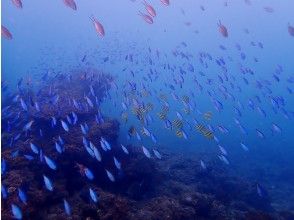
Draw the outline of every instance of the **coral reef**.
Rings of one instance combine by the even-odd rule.
[[[2,156],[8,164],[8,170],[2,178],[2,184],[7,187],[8,195],[7,199],[2,199],[2,208],[1,213],[2,219],[11,219],[12,215],[10,207],[11,203],[18,204],[23,211],[24,219],[37,219],[42,220],[57,219],[70,219],[133,220],[142,219],[146,220],[219,219],[243,219],[247,220],[262,219],[293,219],[294,215],[290,212],[278,212],[272,209],[270,197],[262,197],[257,194],[255,184],[229,174],[224,167],[213,161],[207,164],[207,170],[201,167],[197,156],[185,157],[173,152],[165,146],[160,149],[163,158],[161,160],[153,158],[149,159],[142,153],[140,147],[131,145],[127,146],[130,154],[126,155],[122,150],[117,140],[119,132],[119,121],[104,117],[102,121],[95,121],[93,117],[99,107],[99,103],[107,93],[111,83],[111,77],[103,74],[94,74],[89,77],[82,73],[81,78],[69,79],[64,75],[58,75],[50,79],[37,93],[33,93],[34,102],[38,102],[43,110],[37,111],[33,108],[27,112],[21,112],[22,117],[34,120],[34,125],[30,131],[20,137],[12,146],[8,148],[11,138],[15,137],[25,122],[11,128],[9,132],[4,132],[2,138]],[[90,129],[86,136],[95,146],[99,146],[101,137],[107,138],[112,147],[111,151],[101,151],[103,161],[99,162],[90,157],[82,145],[82,136],[80,126],[71,126],[69,132],[65,131],[59,122],[54,128],[49,129],[52,116],[62,119],[75,110],[80,122],[87,123]],[[30,161],[22,155],[31,153],[29,142],[38,143],[46,155],[53,159],[58,166],[56,171],[48,169],[47,165],[36,156]],[[83,104],[90,84],[94,87],[99,100],[92,109]],[[5,114],[2,120],[4,125],[3,132],[7,129],[10,122],[20,110],[21,106],[10,103],[10,108],[15,114],[9,115]],[[76,164],[81,164],[92,169],[95,178],[91,181],[81,175]],[[63,137],[65,150],[63,154],[58,154],[53,146],[59,135]],[[54,191],[50,192],[45,189],[42,174],[49,176],[53,181]],[[27,193],[28,201],[25,205],[19,201],[17,190],[21,186]],[[89,194],[89,186],[100,196],[97,204],[90,201]],[[63,198],[66,198],[71,206],[72,212],[70,217],[65,214],[63,206]],[[112,184],[105,174],[105,168],[109,169],[116,176],[116,181]],[[113,163],[113,154],[121,160],[122,170],[115,169]],[[74,99],[81,103],[81,108],[77,109],[67,102]],[[60,95],[58,104],[54,105],[50,101],[56,94]],[[28,99],[30,92],[23,94],[23,99]],[[43,131],[43,135],[38,134],[40,127]],[[16,150],[19,156],[12,156]]]

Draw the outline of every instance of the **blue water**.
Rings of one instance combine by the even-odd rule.
[[[16,82],[22,77],[25,83],[29,78],[36,87],[40,86],[39,78],[46,73],[68,73],[75,69],[96,68],[115,77],[116,87],[111,88],[101,107],[102,114],[120,121],[119,143],[167,149],[178,154],[203,156],[205,161],[216,160],[220,167],[226,165],[217,157],[221,154],[218,144],[224,147],[228,153],[227,158],[230,164],[224,168],[237,176],[259,182],[271,189],[280,188],[281,194],[273,197],[281,197],[294,192],[294,165],[293,161],[294,153],[294,108],[293,92],[294,88],[294,38],[288,31],[288,24],[294,26],[293,1],[253,0],[251,5],[247,5],[243,0],[229,1],[213,1],[171,0],[169,6],[165,6],[158,0],[149,1],[157,12],[153,25],[148,24],[138,15],[139,11],[147,13],[141,1],[86,1],[76,0],[77,10],[75,11],[64,5],[63,1],[44,1],[32,0],[23,2],[23,9],[16,8],[11,1],[2,1],[2,23],[13,35],[12,41],[2,38],[1,79],[8,85],[8,91],[2,93],[2,100],[17,92]],[[137,97],[141,102],[153,104],[154,108],[150,114],[153,120],[146,126],[157,138],[156,144],[148,137],[141,136],[143,141],[127,137],[128,129],[134,125],[140,133],[142,125],[132,112],[133,107],[130,101],[127,111],[122,109],[122,102],[127,102],[122,93],[128,90],[128,82],[136,82],[138,92],[142,91],[142,83],[152,95],[145,97]],[[176,111],[181,112],[184,119],[184,129],[189,139],[176,137],[175,129],[169,130],[164,127],[164,122],[157,116],[164,104],[159,98],[160,93],[166,95],[169,106],[167,117],[171,122],[177,118]],[[213,135],[219,139],[219,143],[205,137],[195,130],[195,119],[201,124],[214,127]],[[97,18],[105,28],[105,37],[98,36],[90,19],[91,14]],[[229,81],[220,82],[218,76],[223,74],[223,68],[214,61],[220,58],[224,59]],[[188,96],[193,107],[190,114],[185,114],[182,99],[184,95]],[[226,39],[219,31],[217,24],[219,20],[226,26],[229,35]],[[293,207],[294,197],[290,196],[283,204],[278,204],[279,209]],[[211,55],[212,60],[202,58],[208,64],[207,68],[200,63],[200,52]],[[285,102],[273,107],[272,98],[280,96]],[[214,98],[223,104],[223,109],[218,112],[212,102]],[[248,133],[243,134],[234,120],[236,117]],[[184,79],[181,89],[173,80],[181,77]],[[233,111],[239,102],[244,108],[240,107],[241,117]],[[212,120],[206,120],[202,115],[206,112],[212,112]],[[255,74],[242,74],[241,67],[250,69]],[[154,73],[152,82],[143,80],[150,74],[150,68]],[[228,133],[219,132],[218,125],[226,126]],[[128,120],[126,124],[121,117],[122,112],[128,113]],[[242,141],[250,150],[245,152],[240,146]],[[133,55],[133,63],[125,59],[125,55]],[[256,128],[264,134],[264,138],[257,137]],[[247,105],[250,98],[254,103],[253,110]],[[273,131],[273,123],[279,127],[281,132]],[[271,13],[265,11],[267,5],[275,10]],[[168,88],[165,83],[175,85],[175,90]],[[193,64],[194,72],[188,70],[188,64]],[[261,108],[266,114],[265,118],[256,108]],[[262,88],[256,88],[256,81],[261,82]],[[172,92],[179,97],[179,101],[172,98]],[[195,77],[202,88],[201,92],[197,87]],[[172,51],[179,51],[178,57],[173,55]],[[241,52],[247,55],[245,59],[241,59]],[[168,64],[176,70],[164,68]],[[243,80],[243,76],[249,81],[248,86]],[[180,53],[187,55],[189,59],[181,57]],[[228,90],[221,94],[220,87]],[[179,73],[181,67],[187,74]],[[279,77],[279,81],[275,80],[273,73]],[[207,83],[207,79],[213,80],[211,85]],[[86,54],[86,63],[81,61]],[[200,76],[199,71],[203,72],[206,76]],[[241,51],[237,49],[236,44],[240,45]],[[220,49],[220,45],[225,46],[225,50]],[[155,54],[159,50],[159,59]],[[288,170],[282,175],[286,166]],[[256,99],[256,95],[260,98],[261,102]],[[258,46],[259,41],[264,48]],[[109,61],[103,62],[107,56]],[[206,10],[200,9],[201,4]],[[278,198],[276,204],[282,201]],[[245,29],[250,30],[247,35]],[[257,172],[264,172],[263,176]],[[281,65],[282,71],[278,70]],[[133,78],[131,71],[135,74]]]

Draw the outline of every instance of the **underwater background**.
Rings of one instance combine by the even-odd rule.
[[[3,219],[294,219],[294,98],[294,30],[293,1],[259,0],[152,0],[146,1],[132,0],[110,1],[70,0],[42,1],[32,0],[6,0],[1,2],[1,56],[1,88],[2,94],[1,141],[1,215]]]

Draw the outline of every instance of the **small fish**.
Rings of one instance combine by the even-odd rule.
[[[56,150],[59,154],[62,154],[64,150],[62,146],[57,142],[55,142],[55,146]]]
[[[112,173],[106,169],[105,170],[108,177],[111,182],[115,182],[115,179]]]
[[[158,151],[154,149],[153,148],[153,152],[155,156],[159,159],[163,158],[162,157],[160,153],[158,152],[160,151]]]
[[[39,154],[39,149],[35,144],[31,143],[30,142],[30,147],[32,151],[36,154]]]
[[[129,153],[128,149],[123,145],[121,143],[121,147],[124,152],[124,153],[128,155]]]
[[[22,219],[22,212],[20,208],[16,205],[15,204],[11,204],[12,213],[14,218],[17,219]]]
[[[22,189],[18,188],[18,196],[22,203],[23,202],[25,204],[27,204],[27,198],[26,194]]]
[[[5,167],[7,167],[6,160],[2,158],[1,161],[1,175],[4,175],[6,171],[7,168]]]
[[[22,9],[23,8],[22,1],[20,0],[12,0],[12,2],[17,8]]]
[[[87,132],[85,128],[81,123],[80,125],[81,129],[83,134],[86,135],[87,135]]]
[[[147,158],[151,158],[151,155],[148,149],[143,146],[142,145],[142,149],[144,154]]]
[[[71,208],[67,200],[65,199],[63,199],[65,213],[69,216],[71,215]]]
[[[11,40],[13,37],[11,33],[5,26],[1,25],[1,36],[8,40]]]
[[[90,18],[94,25],[95,29],[99,36],[100,35],[102,37],[106,36],[105,35],[105,31],[103,25],[92,15]]]
[[[249,151],[249,149],[245,144],[241,142],[241,146],[244,151]]]
[[[77,10],[77,8],[76,4],[74,0],[63,0],[64,4],[68,7],[74,10]]]
[[[52,159],[46,156],[44,156],[45,161],[46,163],[49,167],[50,168],[54,170],[58,169],[57,168],[56,164],[55,163]]]
[[[217,23],[219,30],[219,31],[222,35],[223,37],[227,38],[228,37],[228,33],[227,29],[221,22],[220,20],[218,24]]]
[[[100,162],[102,161],[102,159],[101,155],[99,151],[95,146],[94,149],[93,148],[95,158]]]
[[[21,105],[24,111],[28,111],[28,108],[26,104],[22,98],[20,98]]]
[[[89,180],[93,180],[94,178],[94,176],[92,172],[89,168],[85,168],[84,171],[84,172],[86,176]]]
[[[31,121],[26,124],[25,125],[23,129],[25,131],[31,130],[32,125],[34,121],[33,120]]]
[[[43,178],[46,189],[50,191],[53,191],[53,186],[51,181],[47,176],[43,175]]]
[[[260,130],[256,129],[256,132],[258,136],[259,137],[263,139],[265,138],[265,136]]]
[[[272,124],[272,131],[276,133],[280,133],[283,131],[281,129],[277,124],[273,123]]]
[[[170,2],[169,0],[159,0],[161,1],[163,5],[168,6],[169,6]]]
[[[90,197],[94,203],[97,203],[98,201],[97,195],[96,195],[95,191],[93,191],[90,187],[89,190]]]
[[[224,162],[225,164],[229,165],[229,162],[227,158],[223,155],[220,155],[218,156],[220,160]]]
[[[34,159],[35,158],[31,155],[26,154],[22,155],[28,160],[30,161]]]
[[[154,8],[146,1],[144,0],[143,3],[145,7],[146,10],[150,16],[155,17],[156,16],[156,12]]]
[[[85,98],[89,106],[92,108],[94,107],[94,105],[90,98],[89,99],[86,95]]]
[[[61,124],[64,130],[67,132],[69,131],[69,127],[68,127],[67,123],[62,120],[61,119]]]
[[[228,155],[226,150],[225,149],[225,148],[220,145],[218,145],[219,148],[222,154],[226,156]]]
[[[121,168],[121,164],[117,159],[116,157],[113,157],[114,163],[117,169],[120,170]]]
[[[149,15],[143,13],[139,11],[139,14],[138,15],[142,17],[145,22],[149,24],[153,24],[153,18]]]
[[[200,161],[200,165],[203,170],[206,170],[207,168],[205,164],[201,159]]]
[[[6,188],[2,183],[1,185],[1,194],[3,199],[6,199],[8,197],[8,193]]]

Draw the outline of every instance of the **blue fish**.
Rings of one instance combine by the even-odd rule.
[[[67,132],[69,131],[69,127],[68,127],[67,123],[62,120],[61,119],[61,124],[64,130]]]
[[[26,104],[22,98],[20,99],[21,105],[24,111],[28,111],[28,108]]]
[[[18,196],[22,203],[23,202],[25,204],[27,204],[27,198],[26,194],[22,189],[18,188]]]
[[[6,163],[5,159],[2,159],[1,162],[1,175],[4,175],[6,171],[7,166]]]
[[[94,176],[92,172],[89,168],[85,168],[84,171],[84,172],[86,176],[89,180],[93,180],[94,178]]]
[[[39,149],[35,144],[31,143],[30,144],[31,149],[35,154],[39,154]]]
[[[95,191],[93,191],[90,187],[89,190],[90,197],[94,203],[97,203],[98,201],[97,195],[96,195]]]
[[[43,178],[46,189],[50,191],[53,191],[53,186],[51,181],[47,176],[43,175]]]
[[[33,160],[35,158],[33,156],[26,154],[22,155],[28,160]]]
[[[65,212],[69,217],[71,214],[71,209],[69,204],[66,199],[63,199],[64,204],[64,208]]]
[[[30,130],[32,125],[34,121],[33,120],[31,121],[26,124],[25,125],[23,128],[24,131],[26,131]]]
[[[3,199],[6,199],[8,197],[8,193],[6,188],[2,183],[1,185],[1,194]]]
[[[12,213],[14,218],[17,219],[22,219],[22,212],[20,208],[16,205],[15,204],[11,204]]]
[[[62,138],[60,137],[62,136],[58,136],[58,140],[61,145],[64,145],[64,142]]]
[[[62,146],[56,142],[55,141],[55,145],[56,151],[60,154],[62,154],[64,150]]]
[[[57,168],[56,163],[50,158],[46,156],[44,156],[44,158],[46,163],[51,169],[56,170]]]

